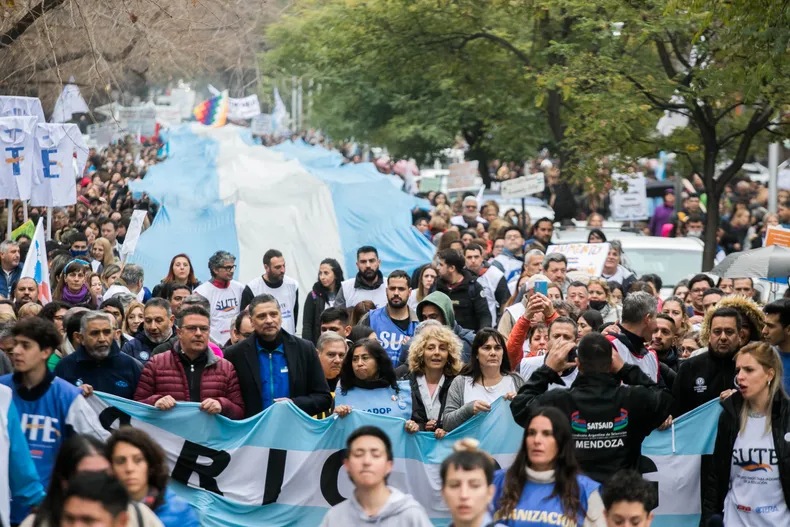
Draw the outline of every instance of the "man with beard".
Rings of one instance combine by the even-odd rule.
[[[532,231],[532,238],[527,242],[535,241],[539,242],[546,249],[551,243],[554,228],[553,221],[548,218],[544,217],[537,220],[533,226]]]
[[[29,277],[25,277],[19,279],[15,286],[13,297],[14,299],[15,308],[17,309],[27,303],[38,303],[38,285],[34,278]]]
[[[397,364],[398,359],[403,343],[412,337],[418,322],[417,316],[408,306],[408,299],[411,292],[409,285],[409,275],[401,270],[394,270],[387,279],[387,306],[370,311],[361,318],[359,325],[369,325],[376,334],[379,341],[389,356],[393,364]]]
[[[677,348],[677,331],[674,320],[668,315],[659,312],[656,317],[656,328],[653,333],[650,347],[657,355],[660,362],[676,372],[679,367],[679,356]]]
[[[362,246],[357,251],[357,263],[358,273],[356,277],[343,281],[336,297],[334,307],[341,308],[352,308],[362,301],[369,300],[373,302],[378,309],[386,304],[386,288],[382,274],[379,270],[380,264],[379,256],[376,248],[371,246]]]
[[[161,298],[152,298],[146,304],[144,310],[144,320],[135,337],[122,347],[121,351],[145,364],[151,358],[153,350],[159,345],[176,339],[173,329],[174,318],[168,301]]]
[[[473,275],[478,276],[478,282],[482,285],[491,314],[493,320],[497,320],[499,312],[511,295],[507,282],[501,270],[495,265],[488,266],[484,264],[484,252],[482,247],[476,243],[470,243],[464,250],[464,255],[466,267]]]
[[[470,272],[464,269],[465,262],[463,256],[458,252],[452,249],[445,249],[438,253],[438,270],[437,291],[445,293],[451,299],[456,320],[463,328],[476,331],[486,327],[492,327],[492,318],[482,286]]]
[[[263,255],[263,261],[265,273],[249,282],[242,293],[240,309],[244,310],[254,297],[263,294],[270,294],[278,300],[282,316],[283,330],[295,335],[298,316],[298,285],[296,280],[286,276],[286,264],[282,253],[275,249],[270,249]]]
[[[80,344],[77,350],[60,361],[54,371],[55,375],[81,388],[85,396],[91,395],[94,389],[131,400],[142,372],[142,364],[130,356],[122,353],[114,339],[116,335],[115,318],[109,313],[98,311],[90,311],[82,317],[79,333],[77,339]]]
[[[22,272],[22,267],[20,263],[21,256],[19,243],[7,240],[0,243],[0,267],[2,267],[2,273],[0,273],[0,293],[3,297],[8,298],[13,283],[19,280]]]
[[[725,307],[716,310],[710,320],[710,340],[708,352],[689,358],[680,367],[673,388],[675,406],[672,415],[679,416],[717,397],[728,395],[734,391],[735,365],[734,356],[739,349],[743,324],[740,313],[732,308]]]

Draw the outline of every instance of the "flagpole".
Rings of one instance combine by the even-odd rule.
[[[23,202],[23,222],[27,222],[28,220],[28,203],[25,199]]]
[[[7,200],[7,212],[8,210],[7,219],[7,240],[11,240],[12,227],[13,215],[12,204],[13,206],[13,200]]]
[[[47,222],[46,227],[47,233],[46,237],[47,241],[52,239],[52,207],[50,206],[51,207],[47,207]]]

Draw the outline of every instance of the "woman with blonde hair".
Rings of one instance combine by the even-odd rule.
[[[590,279],[588,285],[589,307],[599,311],[603,319],[604,324],[611,323],[617,323],[621,320],[622,314],[622,307],[615,303],[606,280],[597,277]]]
[[[19,320],[26,318],[35,317],[39,314],[43,307],[39,303],[28,302],[21,306],[18,311],[17,315]]]
[[[781,357],[768,343],[754,342],[743,347],[735,356],[737,390],[729,390],[722,394],[722,412],[719,418],[713,461],[704,487],[701,524],[707,525],[713,516],[723,517],[724,525],[746,525],[758,527],[788,525],[790,492],[790,401],[782,385],[783,367]]]
[[[144,319],[144,304],[134,299],[125,309],[123,327],[123,332],[127,339],[130,340],[134,338]]]
[[[91,267],[93,272],[100,273],[108,266],[115,263],[117,261],[113,253],[112,247],[110,243],[106,238],[100,237],[93,242],[90,252],[91,260]]]
[[[437,321],[426,321],[421,324],[409,348],[408,362],[409,372],[403,379],[410,382],[412,398],[412,418],[405,423],[405,430],[411,433],[422,431],[432,431],[437,439],[443,438],[446,433],[442,426],[442,418],[450,385],[462,368],[461,358],[462,344],[452,329],[441,324]]]
[[[104,287],[105,291],[110,287],[120,275],[121,271],[120,267],[116,264],[105,265],[101,273],[101,280]]]

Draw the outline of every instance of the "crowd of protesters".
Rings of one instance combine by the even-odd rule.
[[[514,421],[525,429],[520,448],[510,468],[496,472],[494,460],[467,438],[441,466],[442,492],[456,526],[507,525],[649,525],[658,498],[638,472],[642,441],[655,429],[666,429],[680,416],[718,398],[723,406],[712,463],[703,465],[701,508],[704,525],[788,525],[790,496],[790,299],[761,302],[752,277],[716,278],[692,268],[671,296],[661,297],[661,276],[638,276],[622,264],[622,247],[614,239],[600,277],[578,276],[561,253],[545,254],[552,243],[555,220],[524,218],[470,195],[451,200],[441,192],[430,195],[432,211],[414,214],[414,227],[438,247],[434,258],[411,272],[396,270],[384,277],[376,245],[358,247],[355,274],[345,277],[338,261],[323,260],[310,290],[300,292],[281,249],[269,248],[262,259],[260,276],[245,284],[234,280],[237,256],[219,247],[207,262],[193,262],[188,254],[173,255],[169,271],[152,291],[144,286],[146,269],[119,261],[120,247],[134,209],[156,213],[156,204],[133,199],[127,186],[161,158],[161,145],[140,146],[130,141],[91,154],[76,206],[53,210],[53,239],[47,244],[54,301],[42,305],[36,280],[20,275],[30,239],[0,243],[0,325],[0,406],[8,420],[10,488],[0,489],[0,521],[16,525],[200,525],[196,512],[167,488],[169,471],[161,447],[144,432],[127,427],[108,433],[86,400],[99,391],[145,404],[165,413],[183,402],[199,403],[201,411],[235,420],[256,416],[277,403],[290,402],[314,419],[339,419],[374,406],[400,418],[407,433],[430,432],[438,441],[476,415],[489,413],[497,398],[508,400]],[[344,464],[356,491],[328,512],[322,525],[430,525],[419,502],[386,484],[393,462],[391,439],[376,427],[362,427],[348,437]],[[764,224],[790,222],[790,203],[782,205],[778,219],[764,213],[761,189],[743,180],[735,185],[719,243],[725,253],[755,246]],[[573,216],[587,216],[591,243],[607,241],[599,223],[606,214],[605,200],[581,206],[551,162],[534,166],[548,173],[548,202],[558,212],[573,198]],[[644,227],[661,235],[694,236],[705,199],[688,192],[681,214],[664,215]],[[625,414],[628,427],[603,439],[575,440],[576,427],[621,422]],[[211,279],[200,284],[194,266],[208,266]],[[44,212],[31,208],[31,219]]]

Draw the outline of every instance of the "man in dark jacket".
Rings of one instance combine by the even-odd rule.
[[[242,419],[244,415],[244,403],[241,396],[237,374],[232,364],[228,361],[215,355],[208,346],[210,323],[210,316],[208,311],[198,306],[191,306],[180,311],[178,318],[178,339],[174,344],[173,349],[157,355],[146,363],[134,395],[134,399],[162,410],[170,410],[179,402],[201,402],[200,409],[210,414],[220,414],[231,419]]]
[[[708,351],[691,357],[680,366],[673,387],[675,404],[672,415],[676,417],[694,409],[719,396],[724,392],[735,388],[734,379],[736,374],[734,356],[740,347],[742,320],[740,313],[733,308],[718,308],[710,319],[710,340]]]
[[[177,336],[173,330],[174,317],[168,301],[162,298],[153,297],[147,302],[144,309],[144,320],[134,338],[126,343],[121,349],[122,352],[135,358],[144,364],[153,356],[153,350],[162,343],[171,343],[177,340]]]
[[[491,327],[493,322],[483,287],[477,282],[477,278],[464,269],[465,262],[463,257],[459,252],[452,249],[445,249],[437,254],[439,263],[437,287],[437,291],[444,293],[449,297],[452,303],[456,321],[464,328],[476,331],[486,327]]]
[[[463,328],[456,322],[451,300],[446,294],[436,291],[424,298],[417,306],[416,312],[418,320],[421,322],[428,320],[435,320],[446,326],[452,330],[460,340],[462,344],[462,361],[468,364],[471,354],[471,346],[476,334],[473,331]],[[411,341],[406,341],[403,346],[398,361],[399,366],[404,366],[407,362],[410,344]]]
[[[542,406],[554,406],[566,413],[572,425],[577,455],[584,473],[601,483],[620,469],[636,469],[641,455],[641,446],[644,439],[668,418],[672,404],[672,396],[650,380],[636,365],[625,364],[620,355],[606,338],[598,333],[590,333],[579,341],[577,362],[568,362],[567,358],[575,343],[569,342],[555,346],[548,352],[545,364],[534,372],[512,402],[511,410],[516,422],[522,426],[527,424],[533,409]],[[550,384],[564,384],[559,373],[574,366],[579,368],[578,377],[569,390],[549,389]]]
[[[23,269],[20,263],[21,254],[19,244],[14,241],[7,240],[0,243],[0,266],[3,270],[0,274],[0,293],[3,297],[8,298],[12,289],[12,285],[19,280]]]
[[[90,311],[81,318],[80,332],[77,337],[80,344],[76,351],[60,360],[54,371],[55,375],[81,388],[86,396],[92,394],[94,389],[128,399],[132,398],[142,371],[142,364],[135,359],[121,352],[114,338],[116,333],[115,319],[111,314],[99,311]]]
[[[291,335],[281,329],[281,317],[279,303],[272,295],[260,295],[253,298],[249,306],[250,314],[255,334],[225,351],[225,358],[233,364],[237,371],[245,408],[245,417],[256,415],[275,403],[289,400],[311,417],[329,409],[333,401],[315,348],[311,342]]]

